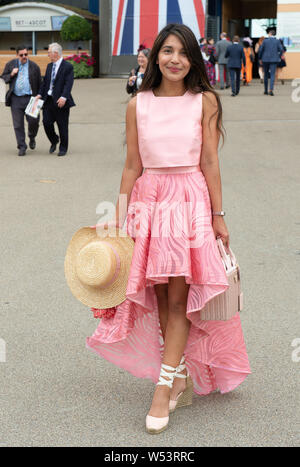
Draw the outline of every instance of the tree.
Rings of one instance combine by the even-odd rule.
[[[65,20],[62,26],[60,33],[62,40],[67,41],[86,41],[91,40],[93,35],[92,30],[92,26],[86,19],[76,15],[72,15]]]

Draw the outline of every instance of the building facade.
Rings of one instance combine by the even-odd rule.
[[[47,50],[50,43],[57,42],[61,44],[63,48],[65,57],[80,50],[90,53],[98,59],[99,55],[99,16],[92,13],[87,10],[78,9],[75,5],[77,2],[70,0],[71,5],[63,5],[54,3],[38,2],[21,2],[11,3],[4,6],[0,7],[0,73],[8,60],[15,57],[15,51],[17,46],[21,44],[27,47],[31,56],[31,59],[39,65],[43,73],[45,71],[48,61]],[[68,17],[73,15],[79,16],[88,20],[92,26],[93,36],[91,41],[62,41],[60,34],[63,23]],[[94,67],[94,76],[99,76],[99,60],[96,60],[96,64]],[[89,7],[89,1],[87,1],[85,6]]]
[[[61,42],[64,49],[74,49],[74,44],[70,42],[62,42],[60,36],[60,30],[65,19],[72,15],[81,16],[67,8],[49,3],[39,2],[19,2],[6,5],[0,8],[0,53],[6,51],[14,51],[17,45],[22,44],[27,45],[35,56],[37,52],[48,48],[48,44],[52,42]],[[75,45],[88,50],[90,46],[89,42],[82,42]]]

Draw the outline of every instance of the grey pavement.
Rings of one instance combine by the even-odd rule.
[[[139,379],[105,361],[85,348],[85,339],[92,334],[98,323],[89,310],[71,295],[64,278],[64,255],[70,238],[79,227],[93,224],[97,221],[96,207],[102,200],[116,202],[125,155],[124,138],[126,101],[125,79],[76,80],[73,94],[78,106],[71,110],[70,149],[66,158],[48,154],[49,144],[41,126],[35,151],[28,150],[26,157],[18,157],[9,109],[0,104],[0,170],[1,216],[0,247],[1,259],[0,336],[6,343],[6,363],[0,363],[0,446],[186,446],[299,446],[299,362],[293,361],[299,354],[291,342],[300,337],[299,316],[299,272],[300,252],[299,179],[300,105],[291,100],[292,88],[290,83],[276,86],[275,97],[263,96],[263,85],[255,81],[248,88],[242,87],[240,96],[232,98],[229,91],[223,91],[224,121],[227,132],[225,144],[220,153],[226,221],[231,235],[231,244],[241,266],[245,306],[241,317],[252,373],[238,389],[226,395],[215,393],[204,397],[194,396],[194,406],[181,409],[171,415],[169,430],[157,436],[148,435],[144,428],[144,419],[151,402],[154,387],[151,381]]]

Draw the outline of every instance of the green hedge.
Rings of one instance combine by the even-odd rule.
[[[72,15],[66,19],[63,23],[60,33],[62,40],[67,41],[86,41],[91,40],[93,35],[92,31],[92,27],[90,23],[86,19],[76,15]]]

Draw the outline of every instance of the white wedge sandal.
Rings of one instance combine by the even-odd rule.
[[[158,434],[162,432],[167,429],[169,421],[169,417],[155,417],[148,415],[146,417],[146,431],[151,434]],[[165,385],[172,389],[173,382],[177,369],[167,365],[162,364],[159,378],[157,385]],[[168,380],[164,378],[169,378]]]
[[[177,378],[186,379],[186,389],[182,392],[178,394],[176,400],[170,400],[169,405],[169,413],[174,412],[177,408],[192,405],[193,388],[193,384],[192,380],[187,370],[187,375],[180,373],[186,369],[184,355],[181,360],[180,365],[176,368],[176,372],[175,377]]]

